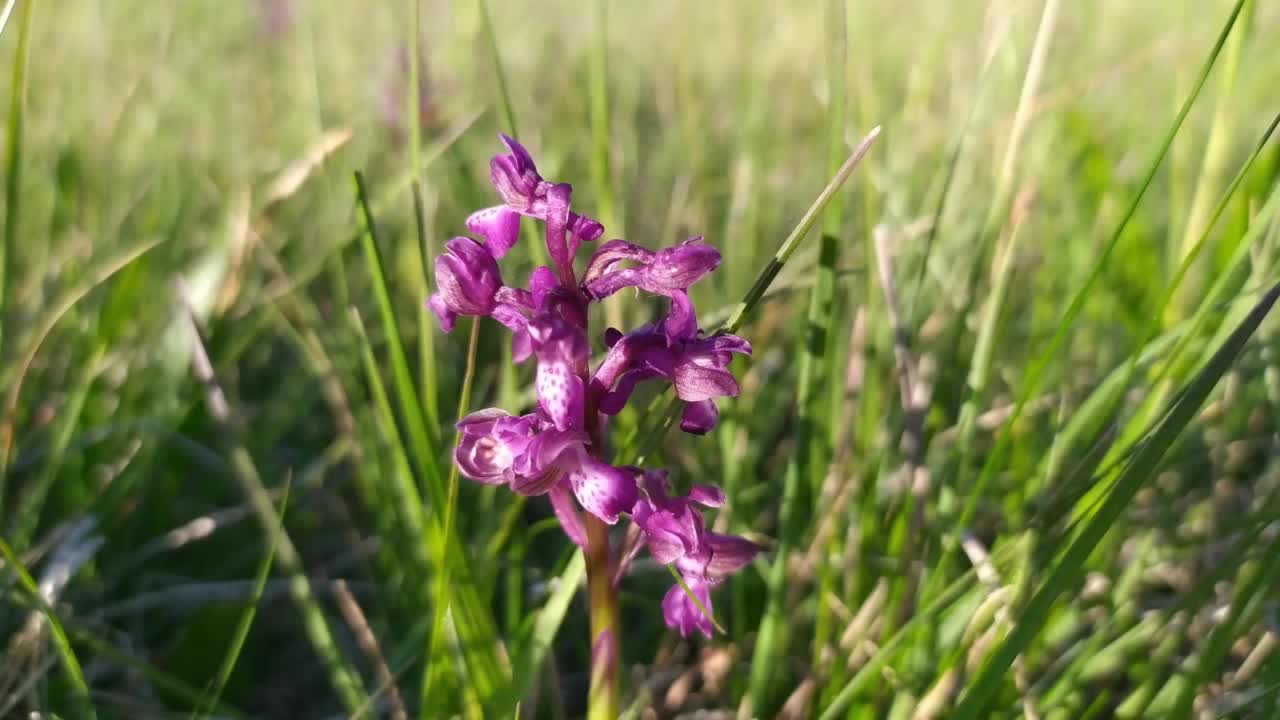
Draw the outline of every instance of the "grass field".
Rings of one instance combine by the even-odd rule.
[[[684,640],[661,622],[669,571],[643,556],[621,587],[622,707],[627,718],[1280,718],[1280,321],[1266,314],[1280,293],[1279,4],[1268,0],[976,0],[961,2],[542,2],[405,0],[371,4],[288,0],[7,0],[0,37],[4,220],[0,258],[0,717],[569,718],[585,715],[591,658],[582,559],[545,502],[452,477],[453,422],[469,409],[531,407],[531,367],[511,365],[507,334],[493,321],[442,335],[426,306],[433,259],[471,211],[497,202],[487,168],[503,131],[530,147],[544,176],[574,183],[574,207],[603,221],[607,234],[658,249],[700,233],[725,256],[720,270],[694,288],[703,328],[724,321],[863,137],[881,133],[738,331],[756,350],[733,365],[743,388],[706,438],[661,429],[668,398],[649,388],[615,422],[613,453],[668,466],[676,485],[718,483],[729,498],[710,526],[756,539],[768,549],[715,593],[716,636]],[[629,328],[660,316],[662,304],[626,291],[604,303],[602,322]],[[506,264],[530,268],[546,253],[530,230]],[[354,172],[361,172],[368,217],[356,199]]]

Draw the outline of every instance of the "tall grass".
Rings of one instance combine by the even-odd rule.
[[[610,234],[657,248],[702,233],[726,255],[719,276],[694,288],[703,328],[741,333],[755,348],[712,441],[690,443],[671,427],[671,397],[644,393],[615,421],[613,457],[670,466],[675,484],[722,483],[729,499],[710,526],[757,539],[768,551],[714,593],[715,638],[689,641],[664,629],[658,602],[671,578],[642,556],[621,586],[622,707],[626,717],[687,717],[704,708],[748,718],[1271,717],[1280,711],[1275,552],[1280,511],[1280,325],[1269,313],[1280,279],[1280,152],[1275,147],[1276,3],[1228,1],[733,4],[410,0],[365,6],[330,1],[3,4],[4,228],[0,244],[0,714],[83,717],[582,717],[590,680],[584,556],[563,536],[543,498],[515,498],[458,478],[449,460],[457,415],[486,406],[530,407],[529,367],[512,368],[507,337],[486,320],[444,337],[425,307],[435,253],[472,210],[496,203],[486,167],[500,130],[529,145],[546,177],[575,183],[574,206],[606,221]],[[662,308],[624,293],[603,308],[607,324],[631,326],[655,319]],[[526,268],[546,261],[540,239],[527,232],[512,257]]]

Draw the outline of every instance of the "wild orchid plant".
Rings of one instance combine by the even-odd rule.
[[[692,631],[712,635],[710,588],[750,562],[761,548],[744,538],[707,531],[701,509],[719,507],[726,498],[716,486],[694,485],[686,496],[672,496],[666,470],[611,465],[608,461],[607,418],[622,411],[638,382],[653,379],[670,380],[683,407],[680,425],[685,432],[704,435],[718,423],[717,397],[736,396],[739,388],[729,368],[733,353],[751,354],[750,344],[733,334],[702,334],[687,289],[718,266],[721,254],[698,237],[656,252],[616,238],[600,245],[579,276],[574,267],[579,246],[603,236],[602,224],[570,210],[571,185],[544,181],[527,151],[511,137],[500,136],[510,152],[491,158],[491,179],[504,203],[472,213],[465,225],[484,242],[460,236],[449,241],[435,264],[437,291],[428,301],[446,333],[452,330],[459,315],[492,317],[511,331],[514,361],[535,357],[537,409],[520,417],[492,407],[461,418],[455,461],[462,475],[481,484],[504,485],[525,496],[546,495],[568,537],[586,551],[593,646],[591,716],[617,715],[617,587],[643,542],[657,563],[674,566],[681,580],[666,593],[662,606],[665,623],[687,637]],[[588,306],[630,286],[669,299],[666,318],[625,333],[610,327],[600,335],[608,351],[592,373]],[[552,267],[536,267],[526,289],[505,285],[498,262],[518,241],[521,216],[542,221]],[[636,529],[619,545],[611,543],[607,529],[626,514]]]

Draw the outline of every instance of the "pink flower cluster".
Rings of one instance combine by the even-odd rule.
[[[638,381],[669,379],[683,405],[680,428],[695,435],[709,432],[719,420],[715,398],[738,395],[738,385],[729,368],[733,354],[750,354],[751,346],[741,338],[730,334],[702,335],[687,289],[718,266],[721,255],[699,237],[657,252],[617,239],[600,244],[579,278],[573,264],[581,244],[597,240],[605,230],[599,222],[570,210],[571,185],[543,180],[527,150],[504,134],[501,138],[510,152],[491,159],[491,179],[503,202],[470,215],[465,225],[484,242],[465,237],[452,238],[434,264],[438,291],[427,301],[447,333],[460,315],[492,317],[512,332],[513,358],[519,362],[535,357],[537,409],[519,417],[493,407],[470,414],[458,423],[461,439],[454,456],[461,474],[482,484],[503,485],[522,495],[547,495],[567,535],[580,546],[586,543],[582,510],[611,525],[628,515],[657,563],[674,565],[701,606],[711,612],[710,587],[750,562],[761,548],[746,539],[709,532],[704,526],[701,508],[721,506],[725,497],[716,487],[696,486],[684,497],[671,497],[666,471],[609,465],[604,459],[607,417],[622,411]],[[609,327],[601,337],[609,352],[592,372],[587,306],[629,286],[670,299],[664,320],[625,333]],[[517,243],[522,215],[543,222],[552,266],[535,268],[525,288],[505,286],[498,261]],[[686,636],[695,629],[710,637],[712,622],[677,583],[662,601],[665,622]],[[622,568],[628,565],[634,550],[621,559]]]

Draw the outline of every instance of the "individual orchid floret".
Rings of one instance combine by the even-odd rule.
[[[656,252],[619,240],[610,241],[599,248],[588,265],[583,284],[588,296],[598,300],[607,297],[626,287],[636,287],[651,293],[670,297],[683,292],[718,266],[721,259],[720,253],[713,247],[702,243],[702,236],[689,239],[680,245]],[[634,266],[622,267],[626,263],[635,263]]]
[[[654,560],[665,565],[685,558],[704,565],[710,560],[709,549],[703,544],[704,528],[701,512],[697,506],[718,507],[724,503],[724,495],[719,489],[711,486],[694,486],[687,497],[675,498],[669,496],[669,484],[666,471],[648,471],[643,473],[640,485],[642,492],[632,512],[632,518],[640,530]]]
[[[685,497],[670,497],[666,472],[661,471],[644,472],[640,483],[641,493],[631,514],[656,562],[674,565],[685,584],[702,605],[700,610],[679,583],[669,590],[663,601],[664,619],[668,625],[687,637],[694,629],[710,637],[712,632],[710,588],[752,561],[762,548],[744,538],[705,531],[700,507],[718,507],[724,503],[724,494],[713,486],[694,486]]]
[[[688,592],[678,584],[673,585],[665,594],[661,604],[664,621],[667,626],[680,632],[681,636],[686,638],[695,630],[708,638],[712,637],[714,627],[711,614],[713,610],[710,593],[710,584],[704,580],[695,577],[685,579]],[[696,604],[689,596],[690,591],[697,600]]]
[[[510,154],[496,155],[490,161],[490,178],[505,204],[477,211],[468,218],[466,226],[496,248],[495,257],[501,257],[518,240],[520,215],[546,221],[548,249],[563,279],[568,280],[573,257],[581,243],[595,240],[603,234],[603,226],[593,219],[569,211],[571,186],[563,183],[551,183],[541,177],[531,156],[521,144],[503,133],[500,137]]]
[[[539,405],[559,430],[583,429],[585,393],[582,377],[585,373],[589,357],[589,346],[583,331],[553,312],[543,312],[532,319],[528,326],[533,352],[538,361],[535,387]]]
[[[668,378],[672,380],[678,398],[685,402],[680,427],[691,434],[706,434],[717,424],[719,414],[713,398],[738,395],[739,387],[729,368],[733,354],[751,354],[751,345],[738,336],[727,334],[699,338],[692,308],[684,292],[673,295],[672,308],[661,330],[654,326],[645,326],[627,335],[610,334],[606,341],[614,341],[592,380],[592,389],[599,397],[599,409],[606,414],[615,414],[621,411],[638,383],[647,379]]]
[[[485,247],[465,237],[456,237],[446,243],[446,253],[438,256],[435,263],[437,292],[429,298],[429,305],[439,318],[442,327],[447,333],[455,326],[457,315],[482,316],[492,312],[496,303],[495,297],[502,286],[502,277],[495,258]]]
[[[741,537],[708,533],[703,537],[703,543],[710,560],[698,568],[698,560],[686,557],[676,561],[675,565],[688,591],[678,583],[672,586],[664,596],[662,603],[665,624],[681,633],[682,637],[687,637],[695,630],[710,638],[714,627],[712,619],[714,611],[710,590],[728,576],[749,564],[761,552],[761,547]]]
[[[577,468],[577,453],[584,440],[582,433],[557,431],[545,428],[546,423],[535,414],[514,417],[501,410],[491,408],[470,414],[459,422],[460,441],[454,455],[456,463],[462,475],[477,482],[494,485],[501,484],[522,495],[540,495],[549,491],[565,473]]]
[[[554,507],[572,538],[572,527],[581,527],[581,521],[569,522],[565,520],[578,511],[568,499],[569,492],[583,509],[607,523],[615,524],[621,514],[631,512],[637,502],[636,471],[632,468],[616,468],[593,457],[586,449],[587,438],[581,431],[557,429],[542,413],[514,417],[499,409],[486,409],[467,416],[457,424],[461,438],[453,456],[462,475],[481,484],[507,485],[512,491],[529,496],[551,493]]]
[[[662,604],[665,623],[686,637],[695,629],[708,638],[712,636],[714,610],[711,600],[710,589],[754,560],[762,548],[744,538],[713,533],[704,533],[700,552],[675,560],[675,566],[689,593],[678,582],[667,591]],[[690,593],[698,600],[694,603]]]

